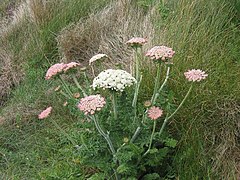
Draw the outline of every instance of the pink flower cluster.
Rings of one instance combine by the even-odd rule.
[[[46,81],[47,80],[50,79],[54,76],[60,73],[68,71],[68,70],[77,66],[80,66],[80,64],[75,62],[73,62],[66,64],[62,63],[58,63],[51,66],[48,70],[45,76]]]
[[[209,75],[207,74],[203,71],[199,69],[196,70],[194,69],[190,70],[189,70],[183,74],[185,75],[185,76],[188,81],[193,81],[193,82],[197,81],[198,82],[204,79]]]
[[[83,111],[85,115],[91,114],[92,115],[96,112],[94,111],[99,111],[103,108],[106,103],[105,99],[99,95],[91,95],[86,97],[85,97],[81,99],[78,105],[78,108],[82,111]]]
[[[139,37],[136,37],[132,38],[125,43],[129,45],[132,47],[140,47],[146,43],[147,43],[147,40],[144,38]]]
[[[48,117],[52,110],[52,107],[51,106],[41,112],[38,116],[39,119],[44,119]]]
[[[161,59],[162,61],[166,61],[164,60],[172,58],[175,53],[175,51],[171,50],[173,49],[165,46],[156,46],[154,47],[147,51],[147,52],[148,53],[144,54],[152,59],[156,60],[160,60]]]
[[[152,107],[147,111],[148,115],[149,118],[153,120],[155,120],[162,116],[163,112],[159,107],[156,107],[154,106]]]

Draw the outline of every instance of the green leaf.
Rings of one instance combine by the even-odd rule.
[[[165,139],[164,141],[166,145],[167,146],[172,148],[176,147],[178,141],[174,139],[170,138]]]
[[[148,174],[143,177],[143,180],[156,180],[160,179],[160,178],[159,174],[155,173],[151,173],[153,174]]]

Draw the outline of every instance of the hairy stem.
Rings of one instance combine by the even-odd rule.
[[[152,104],[155,99],[156,94],[159,87],[160,81],[160,77],[161,71],[162,63],[158,63],[157,68],[157,75],[155,79],[155,82],[153,94],[151,100],[151,102]]]
[[[155,132],[156,126],[156,120],[154,120],[154,123],[152,133],[151,135],[149,144],[148,149],[143,155],[143,157],[147,155],[149,152],[151,148],[152,144],[153,137]]]
[[[113,110],[114,116],[114,120],[117,120],[117,104],[116,100],[117,102],[116,97],[116,93],[114,90],[112,93],[112,98]]]
[[[66,92],[67,92],[70,97],[74,96],[73,95],[73,94],[65,82],[61,76],[60,74],[59,76],[58,76]]]
[[[168,66],[166,74],[166,77],[163,83],[157,92],[152,102],[153,106],[154,105],[163,88],[166,84],[169,77],[170,71],[170,66]]]
[[[193,85],[192,83],[187,93],[182,101],[177,108],[168,118],[169,119],[175,115],[182,106],[189,95],[192,89]]]

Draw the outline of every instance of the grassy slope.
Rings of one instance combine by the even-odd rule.
[[[191,6],[186,1],[182,0],[176,3],[161,5],[160,17],[165,16],[168,8],[176,13],[168,15],[167,23],[155,22],[161,33],[163,29],[167,32],[164,36],[160,34],[160,39],[156,39],[156,43],[165,43],[174,47],[177,52],[174,73],[180,77],[173,80],[178,91],[174,91],[179,102],[186,90],[184,79],[181,73],[188,68],[204,68],[209,74],[209,79],[198,88],[191,96],[181,114],[178,115],[174,122],[179,132],[178,134],[182,137],[179,150],[175,160],[178,173],[180,179],[192,179],[214,177],[218,171],[212,168],[213,164],[209,161],[209,157],[217,158],[215,153],[217,149],[212,145],[228,139],[218,138],[217,142],[211,140],[215,133],[219,133],[223,127],[235,131],[235,124],[228,121],[234,119],[218,116],[219,105],[228,103],[233,106],[235,102],[239,103],[239,85],[236,76],[238,72],[239,64],[237,48],[240,42],[239,31],[234,25],[230,26],[232,7],[228,4],[216,11],[215,7],[222,7],[220,3],[212,3],[203,0],[198,3],[194,0]],[[58,58],[55,36],[60,30],[68,24],[76,21],[90,12],[94,1],[83,1],[79,2],[72,0],[77,3],[73,5],[63,4],[61,10],[54,12],[46,23],[41,24],[36,27],[26,24],[20,34],[14,33],[9,37],[9,46],[20,56],[24,56],[28,63],[24,65],[26,72],[26,77],[22,84],[12,92],[10,101],[0,112],[7,114],[13,125],[0,127],[2,134],[0,138],[0,173],[4,179],[11,178],[21,179],[29,177],[34,178],[48,177],[57,178],[70,178],[77,177],[81,170],[77,156],[64,137],[59,138],[59,134],[49,121],[36,122],[36,115],[42,107],[49,105],[52,100],[56,101],[55,107],[60,109],[60,113],[53,116],[70,135],[77,139],[79,135],[78,123],[74,122],[74,117],[65,115],[66,110],[62,106],[62,101],[52,94],[50,99],[49,88],[52,84],[43,80],[46,69],[50,63],[56,62]],[[25,37],[30,37],[30,44],[28,49],[21,55],[21,47]],[[213,151],[207,151],[207,147]],[[91,171],[89,167],[86,172]],[[222,172],[224,176],[227,172]]]

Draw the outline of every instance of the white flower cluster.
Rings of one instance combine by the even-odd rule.
[[[98,76],[94,78],[92,86],[94,90],[95,89],[98,88],[109,89],[122,92],[125,88],[126,87],[128,87],[136,83],[136,79],[133,77],[127,72],[123,70],[119,70],[107,69],[109,70],[102,71]]]

